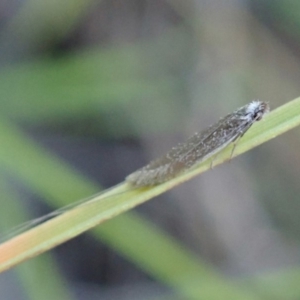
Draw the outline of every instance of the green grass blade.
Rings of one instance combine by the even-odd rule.
[[[66,281],[62,274],[59,271],[56,260],[52,257],[51,253],[44,253],[43,256],[40,256],[33,260],[28,261],[16,268],[15,273],[22,287],[22,295],[27,295],[28,299],[37,300],[44,299],[49,300],[54,298],[68,300],[73,298],[68,290]],[[20,221],[26,219],[28,214],[22,205],[20,205],[19,196],[12,188],[12,187],[3,176],[0,176],[0,184],[1,198],[11,199],[9,203],[4,201],[1,202],[1,209],[6,214],[2,214],[0,220],[0,228],[6,229],[10,226],[11,228],[13,220],[19,219]]]
[[[127,186],[123,184],[114,189],[110,190],[108,194],[103,194],[92,202],[88,204],[75,209],[57,218],[39,226],[4,244],[0,248],[0,257],[2,260],[0,264],[0,269],[4,270],[28,258],[53,247],[58,244],[72,237],[129,209],[195,176],[210,168],[210,162],[206,162],[197,168],[170,181],[162,185],[151,188],[135,190],[127,190]],[[300,99],[296,99],[275,110],[266,117],[265,120],[254,125],[240,141],[235,151],[234,156],[242,153],[300,124]],[[227,149],[216,157],[214,161],[214,166],[223,162],[229,157],[231,149]],[[5,144],[1,151],[9,151]],[[1,164],[7,164],[8,161],[6,157],[5,161],[0,161]],[[112,221],[102,227],[108,226]],[[119,191],[126,191],[120,194]]]
[[[88,204],[84,205],[35,228],[26,234],[32,237],[31,243],[26,238],[29,249],[29,257],[33,256],[37,253],[47,250],[105,221],[140,204],[160,194],[185,181],[207,170],[210,168],[210,161],[202,164],[197,168],[173,179],[161,185],[149,188],[131,189],[125,183],[110,191],[92,199]],[[296,126],[300,123],[300,99],[296,99],[269,114],[264,121],[255,124],[238,144],[234,152],[234,156],[238,155],[261,143],[278,135]],[[230,154],[231,149],[227,149],[219,154],[214,161],[215,166],[227,160]],[[3,245],[0,249],[0,255],[2,262],[5,256],[1,254],[1,250],[12,241]],[[21,248],[22,260],[28,257]],[[18,243],[18,238],[14,238],[14,243]],[[20,260],[15,257],[15,263]],[[24,240],[24,235],[19,238]],[[40,235],[43,240],[38,240]],[[46,231],[49,232],[46,239]],[[41,236],[39,232],[42,232]]]

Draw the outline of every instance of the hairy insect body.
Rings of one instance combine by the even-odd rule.
[[[240,108],[221,119],[215,124],[203,131],[195,134],[185,142],[174,147],[165,155],[151,162],[147,165],[131,174],[126,177],[126,181],[135,186],[139,187],[156,185],[164,182],[193,167],[217,153],[243,135],[251,126],[254,122],[261,120],[265,113],[269,112],[269,107],[267,103],[259,101],[252,101],[252,102]]]

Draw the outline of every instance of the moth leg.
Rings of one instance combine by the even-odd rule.
[[[218,154],[216,155],[215,156],[211,158],[210,168],[212,171],[213,167],[213,163],[216,158],[217,158]]]
[[[213,159],[211,158],[210,168],[212,171],[213,167]]]
[[[234,151],[236,147],[238,140],[237,141],[233,143],[233,146],[230,157],[230,162],[233,156],[234,152]]]
[[[236,148],[236,146],[241,138],[242,138],[245,133],[251,126],[251,125],[249,126],[243,130],[243,132],[233,140],[233,147],[231,152],[230,159],[231,160],[233,156],[235,148]]]

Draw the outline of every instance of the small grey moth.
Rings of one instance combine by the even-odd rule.
[[[132,185],[138,187],[157,185],[175,177],[179,174],[193,167],[203,161],[211,157],[219,152],[231,143],[242,137],[247,130],[257,121],[261,120],[264,115],[269,111],[269,107],[268,103],[256,100],[246,105],[227,115],[216,123],[200,133],[195,134],[185,142],[174,147],[165,155],[157,159],[152,161],[147,165],[127,176],[125,180]]]
[[[259,101],[252,101],[252,102],[240,108],[221,119],[215,124],[203,131],[194,135],[184,143],[180,144],[172,149],[165,155],[151,162],[144,167],[134,172],[126,177],[126,181],[137,188],[147,186],[157,185],[175,177],[179,174],[195,166],[205,160],[208,159],[219,152],[231,143],[235,144],[238,138],[242,137],[245,132],[250,128],[253,123],[260,120],[269,110],[269,104]],[[3,240],[14,235],[22,232],[29,228],[46,221],[63,213],[74,207],[90,203],[86,199],[62,208],[51,213],[31,221],[27,222],[16,227],[9,233],[8,232]]]

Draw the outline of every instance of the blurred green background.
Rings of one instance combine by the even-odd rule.
[[[21,1],[0,1],[0,206],[0,226],[3,234],[15,225],[96,193],[123,180],[125,176],[194,133],[210,125],[226,114],[254,99],[269,101],[272,109],[300,96],[300,2],[295,0],[203,1],[137,1],[25,0]],[[299,130],[294,130],[152,201],[88,234],[83,235],[0,276],[1,299],[142,299],[300,299],[299,272],[300,245],[299,156],[300,141]],[[184,254],[175,266],[167,262],[170,253],[165,243]],[[196,257],[197,275],[193,276],[190,257]],[[198,287],[191,293],[191,286]]]

